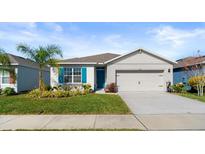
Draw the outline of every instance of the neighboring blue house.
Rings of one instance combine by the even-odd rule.
[[[16,92],[19,92],[31,90],[39,87],[39,65],[36,63],[28,59],[14,55],[10,54],[8,54],[10,61],[11,65],[9,66],[9,70],[4,68],[0,69],[0,89],[5,89],[3,88],[9,87],[14,88]],[[50,71],[48,67],[47,67],[43,69],[44,82],[46,85],[50,85]],[[0,67],[4,67],[1,65],[0,63]]]
[[[173,82],[174,84],[178,83],[182,83],[186,84],[188,89],[190,89],[189,84],[188,86],[188,81],[190,77],[194,75],[199,70],[193,71],[188,71],[184,69],[188,67],[190,68],[198,65],[202,66],[201,70],[200,71],[205,73],[205,56],[201,56],[199,57],[188,57],[181,59],[177,60],[177,62],[174,66],[173,73]]]

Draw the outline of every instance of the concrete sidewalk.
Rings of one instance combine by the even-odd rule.
[[[38,130],[47,129],[79,129],[136,129],[145,130],[145,127],[132,115],[0,115],[0,130],[10,130],[25,129],[31,130],[40,129]]]
[[[165,114],[159,115],[151,114],[147,115],[142,115],[0,115],[0,130],[15,130],[19,129],[28,130],[58,130],[83,129],[90,129],[88,130],[97,129],[128,129],[151,130],[205,130],[205,114]]]
[[[138,120],[145,126],[147,130],[161,130],[159,131],[166,130],[205,130],[205,114],[157,114],[159,115],[155,114],[151,115],[150,114],[146,115],[145,114],[143,115],[135,115]]]

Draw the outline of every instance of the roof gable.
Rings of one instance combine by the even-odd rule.
[[[128,56],[133,55],[136,53],[138,53],[143,52],[153,56],[154,57],[155,57],[162,60],[167,62],[171,64],[175,64],[176,62],[172,60],[170,60],[159,55],[155,53],[147,51],[148,50],[141,49],[137,49],[139,50],[136,50],[132,52],[130,52],[121,56],[119,56],[110,60],[105,62],[107,64],[112,62],[115,63],[113,62],[118,61],[126,57],[130,57]]]
[[[16,66],[16,65],[29,67],[31,68],[35,68],[39,69],[39,64],[29,59],[28,59],[18,56],[11,54],[7,54],[9,58],[11,65]],[[44,70],[49,70],[49,67],[44,67]]]
[[[22,57],[10,54],[8,54],[8,56],[10,60],[11,64],[26,65],[34,65],[38,66],[39,65],[35,62],[29,59],[26,59]]]

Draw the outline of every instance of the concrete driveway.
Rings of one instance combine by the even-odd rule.
[[[136,114],[171,114],[176,113],[180,114],[187,113],[205,113],[205,103],[202,103],[198,101],[168,93],[162,92],[121,92],[120,95],[128,105],[133,113]]]
[[[167,93],[163,92],[121,92],[120,95],[127,104],[133,113],[136,118],[149,130],[205,130],[205,103],[172,94]]]

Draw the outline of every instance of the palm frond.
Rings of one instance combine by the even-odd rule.
[[[4,66],[6,66],[10,65],[10,60],[8,55],[4,50],[0,48],[0,64]]]
[[[17,51],[19,51],[27,56],[29,59],[34,60],[35,60],[36,54],[36,50],[31,48],[30,46],[26,44],[21,43],[17,45]]]
[[[58,45],[52,44],[51,45],[47,45],[46,49],[50,56],[50,58],[54,58],[56,55],[60,55],[58,56],[63,57],[62,51],[60,47]]]
[[[54,67],[58,66],[57,62],[59,62],[55,59],[49,59],[47,62],[48,65]]]

